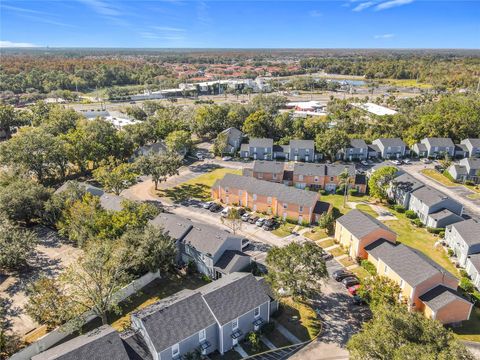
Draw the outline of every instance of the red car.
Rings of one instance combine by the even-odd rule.
[[[348,288],[348,292],[353,296],[356,295],[357,290],[361,287],[360,286],[359,284],[355,285],[354,285]]]

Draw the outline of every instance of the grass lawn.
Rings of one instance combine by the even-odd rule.
[[[344,197],[343,195],[330,194],[328,195],[322,195],[321,197],[321,201],[324,201],[329,203],[333,205],[340,213],[340,215],[346,214],[348,212],[352,210],[349,206],[343,207]],[[363,195],[361,196],[348,196],[347,202],[359,202],[366,201],[370,200],[368,195]]]
[[[360,266],[351,270],[349,271],[351,271],[361,280],[371,276],[372,275],[362,267]]]
[[[267,335],[264,336],[273,343],[277,348],[288,346],[292,344],[286,337],[281,334],[278,330],[274,329],[272,332]]]
[[[241,347],[246,351],[248,355],[253,355],[264,352],[270,350],[270,348],[261,341],[260,342],[257,350],[255,351],[253,350],[250,344],[245,337],[240,343]]]
[[[437,171],[433,169],[425,169],[421,171],[421,173],[430,178],[448,187],[451,187],[461,185],[454,182],[453,182],[445,176]]]
[[[407,219],[405,215],[392,210],[390,210],[399,220],[387,221],[383,222],[398,234],[397,240],[402,243],[418,250],[456,276],[458,276],[458,271],[449,259],[447,254],[442,247],[435,248],[434,245],[439,239],[439,237],[435,236],[427,231],[425,228],[418,228],[411,224],[409,219]]]
[[[222,355],[217,351],[213,352],[213,353],[208,355],[208,357],[212,360],[240,360],[243,358],[242,357],[239,353],[234,350],[230,350],[230,351],[224,353],[224,355]]]
[[[273,234],[279,237],[285,237],[291,234],[296,225],[294,224],[286,223],[287,222],[280,224],[280,226],[278,228],[271,231]]]
[[[316,241],[329,237],[326,232],[325,229],[322,229],[318,227],[316,227],[311,230],[311,231],[304,233],[304,236],[311,240]]]
[[[315,337],[321,329],[321,323],[312,307],[307,302],[295,301],[290,298],[281,299],[280,309],[280,313],[275,319],[300,340],[307,341]]]
[[[355,261],[348,257],[341,259],[338,261],[345,267],[346,267],[357,264]]]
[[[470,320],[463,322],[462,326],[457,328],[452,329],[462,340],[466,340],[471,341],[480,342],[480,309],[477,307],[473,307],[471,315]]]
[[[375,218],[376,218],[379,216],[377,212],[372,209],[372,207],[366,204],[358,204],[356,207],[357,209],[370,215]]]
[[[193,198],[206,201],[211,199],[211,188],[217,179],[221,179],[226,173],[241,174],[241,170],[225,168],[220,168],[204,174],[180,184],[172,188],[161,190],[158,191],[158,195],[162,197],[167,197],[177,203],[190,198]]]
[[[335,248],[328,251],[330,253],[335,257],[337,257],[341,255],[344,255],[345,254],[344,250],[340,247],[336,248]]]
[[[316,244],[325,249],[331,246],[335,245],[335,243],[333,239],[326,239],[328,240],[317,241]]]
[[[432,88],[432,85],[427,83],[421,83],[414,79],[383,79],[384,81],[393,86],[404,87],[412,87],[424,89]]]

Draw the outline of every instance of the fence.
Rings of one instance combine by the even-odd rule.
[[[9,360],[29,360],[34,356],[52,347],[73,333],[75,330],[67,330],[56,328],[36,341],[12,356]],[[135,280],[130,283],[117,292],[116,296],[120,301],[124,300],[137,292],[149,283],[155,279],[160,278],[160,273],[158,271],[154,273],[150,272]],[[85,323],[87,323],[98,317],[91,311],[84,314],[85,319]]]

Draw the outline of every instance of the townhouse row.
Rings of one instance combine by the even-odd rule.
[[[365,193],[367,185],[366,175],[361,174],[357,174],[354,165],[327,164],[307,163],[288,163],[273,161],[260,161],[256,160],[251,168],[243,168],[243,175],[253,177],[260,180],[264,180],[283,184],[289,186],[294,186],[300,189],[308,188],[314,190],[318,190],[322,189],[328,192],[334,192],[339,186],[343,185],[341,176],[344,172],[348,174],[348,183],[350,189],[355,189],[360,193]]]
[[[387,277],[397,283],[401,290],[399,300],[405,303],[411,311],[421,311],[428,317],[439,321],[445,324],[457,324],[469,319],[472,310],[473,304],[461,296],[457,290],[458,286],[458,279],[436,263],[418,251],[402,244],[397,244],[397,234],[380,221],[361,211],[355,209],[336,220],[335,238],[348,252],[352,258],[365,259],[371,262],[375,267],[378,275]]]
[[[278,303],[274,298],[270,288],[263,278],[258,278],[249,273],[234,272],[195,290],[183,290],[157,302],[131,315],[132,329],[120,334],[109,326],[103,326],[88,333],[75,338],[32,357],[32,360],[67,360],[108,358],[116,360],[173,360],[185,358],[198,352],[205,356],[217,351],[222,355],[231,349],[250,332],[260,330],[262,326],[270,321],[271,314],[278,310]]]
[[[254,177],[232,174],[226,174],[223,178],[216,181],[211,189],[211,194],[212,198],[226,204],[244,207],[259,212],[279,217],[283,219],[297,222],[300,224],[317,222],[320,216],[324,213],[330,210],[330,204],[325,202],[320,201],[319,193],[308,190],[304,190],[274,182],[260,180]]]

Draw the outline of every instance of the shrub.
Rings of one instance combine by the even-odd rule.
[[[466,180],[465,183],[466,184],[464,185],[475,186],[475,182],[470,180]]]
[[[434,234],[438,234],[443,231],[445,230],[443,228],[439,228],[427,227],[427,231]]]
[[[406,210],[405,213],[406,217],[410,219],[416,219],[417,217],[416,213],[412,210]]]
[[[478,291],[473,291],[473,293],[471,295],[472,298],[471,299],[475,304],[476,306],[479,302],[480,304],[480,292]]]
[[[321,195],[326,195],[327,194],[326,190],[322,189],[321,189],[317,192]]]
[[[454,251],[452,249],[448,249],[447,252],[450,257],[452,257],[454,255]]]
[[[374,264],[367,260],[362,260],[360,264],[365,270],[373,276],[375,276],[377,273],[376,268]]]
[[[473,293],[475,290],[475,288],[473,284],[470,280],[470,279],[466,277],[462,277],[460,281],[459,287],[468,293]]]
[[[349,195],[354,196],[358,196],[359,192],[357,189],[350,189],[349,191]]]
[[[412,219],[412,223],[416,226],[419,227],[423,227],[423,224],[421,220],[417,218],[413,220]]]
[[[337,195],[344,195],[344,189],[342,186],[341,188],[337,188],[335,192]]]
[[[445,236],[445,231],[443,230],[438,233],[439,237],[444,238]]]
[[[460,269],[460,271],[459,272],[461,277],[464,278],[462,277],[470,278],[468,274],[464,269]]]
[[[393,209],[399,213],[405,213],[406,209],[401,205],[395,205],[394,204]]]
[[[209,276],[205,275],[202,275],[201,280],[207,283],[213,282],[212,281],[212,280]]]
[[[193,274],[197,272],[197,268],[195,262],[191,260],[190,260],[187,265],[187,273],[189,274]]]
[[[247,334],[246,339],[250,344],[253,351],[256,352],[259,350],[260,350],[260,335],[256,332],[251,332]]]

